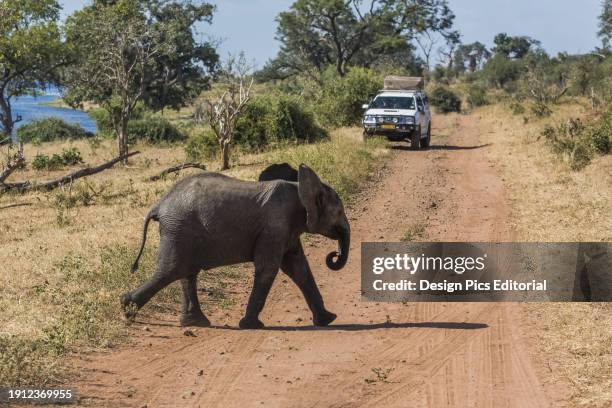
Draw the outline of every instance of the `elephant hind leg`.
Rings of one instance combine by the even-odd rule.
[[[136,289],[121,296],[121,301],[125,314],[128,319],[133,319],[138,309],[142,308],[151,298],[161,290],[173,282],[196,274],[199,269],[187,262],[194,258],[185,248],[178,250],[182,247],[169,238],[162,237],[158,254],[155,274],[146,282]]]
[[[188,277],[181,280],[183,293],[182,300],[182,313],[180,321],[181,326],[188,326],[209,327],[211,324],[202,311],[200,305],[197,295],[197,272]]]

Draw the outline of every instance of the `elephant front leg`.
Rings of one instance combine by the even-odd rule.
[[[258,268],[256,264],[255,276],[252,290],[249,299],[245,315],[240,321],[238,326],[242,329],[260,329],[264,327],[264,324],[259,320],[259,316],[265,304],[268,295],[278,271],[278,266],[274,267],[271,266]]]
[[[211,323],[202,312],[197,295],[197,273],[189,277],[181,280],[183,293],[182,298],[182,313],[180,321],[181,326],[188,326],[209,327]]]
[[[298,249],[288,252],[284,257],[281,267],[284,273],[288,275],[301,291],[312,313],[314,326],[326,326],[335,320],[337,315],[328,311],[325,309],[323,300],[312,273],[300,242]]]

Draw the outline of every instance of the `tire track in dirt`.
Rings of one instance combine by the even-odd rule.
[[[408,231],[425,232],[416,239],[437,241],[491,241],[512,239],[502,182],[487,160],[487,146],[479,142],[479,120],[472,116],[448,116],[434,119],[433,146],[428,151],[411,151],[401,144],[392,144],[393,154],[377,182],[372,183],[355,201],[348,213],[352,227],[352,254],[344,271],[330,272],[324,266],[323,258],[336,244],[321,238],[308,240],[306,251],[327,305],[339,318],[331,327],[322,329],[310,327],[310,317],[299,291],[281,275],[275,283],[262,317],[269,330],[240,331],[222,327],[195,330],[197,338],[184,337],[180,327],[162,327],[153,329],[160,338],[148,338],[115,353],[90,356],[84,367],[110,370],[110,374],[88,371],[82,383],[99,385],[83,388],[92,401],[103,401],[103,405],[148,407],[167,406],[238,407],[253,406],[282,407],[293,406],[348,407],[371,406],[426,407],[550,407],[548,395],[541,385],[520,332],[520,310],[516,304],[384,303],[360,302],[360,243],[370,241],[397,241]],[[214,324],[222,319],[236,325],[245,307],[236,305],[226,317],[217,312],[210,317]],[[388,370],[388,379],[365,382],[374,377],[372,368]],[[128,400],[121,392],[129,385],[134,391]],[[201,378],[195,374],[203,369]]]

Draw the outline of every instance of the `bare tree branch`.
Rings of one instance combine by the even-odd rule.
[[[11,190],[15,190],[21,193],[29,191],[35,191],[42,190],[47,191],[52,190],[60,186],[71,182],[77,179],[98,173],[102,171],[113,167],[117,163],[127,158],[140,153],[141,152],[136,151],[128,153],[126,156],[119,156],[96,167],[88,167],[77,170],[59,178],[39,184],[29,180],[12,183],[3,183],[0,187],[0,194]]]
[[[202,170],[206,170],[206,166],[198,162],[187,162],[178,165],[172,166],[160,172],[159,174],[149,177],[147,181],[155,181],[160,179],[171,173],[178,172],[184,169],[189,168],[196,168]]]

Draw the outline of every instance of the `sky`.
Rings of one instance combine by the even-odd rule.
[[[541,41],[544,49],[550,54],[555,55],[559,52],[584,53],[594,49],[600,42],[597,37],[597,18],[601,11],[601,0],[582,0],[578,2],[574,0],[448,0],[450,7],[456,15],[455,26],[461,33],[463,43],[479,41],[490,47],[494,36],[498,33],[505,32],[511,35],[526,35]],[[202,38],[211,38],[221,41],[219,51],[222,57],[244,51],[247,57],[255,62],[257,68],[261,68],[266,61],[276,55],[279,45],[275,39],[276,25],[275,18],[280,12],[289,8],[294,0],[207,0],[217,6],[212,25],[202,25],[197,28]],[[69,14],[89,2],[74,0],[60,0],[64,7],[64,15]]]

